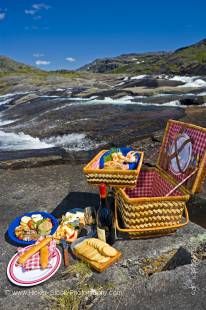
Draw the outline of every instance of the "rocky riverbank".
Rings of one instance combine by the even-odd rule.
[[[100,149],[114,146],[129,145],[146,138],[151,138],[154,133],[163,130],[168,119],[189,119],[196,124],[205,125],[205,99],[206,83],[204,77],[141,76],[103,75],[82,73],[78,77],[68,78],[53,75],[43,78],[37,75],[25,77],[13,76],[0,78],[0,91],[6,90],[7,94],[0,96],[0,135],[1,167],[24,166],[33,166],[45,164],[67,160],[87,161],[90,157]],[[56,152],[54,148],[60,148],[59,153],[52,157],[52,152]],[[21,159],[13,165],[10,158],[17,159]],[[48,148],[48,158],[44,155]],[[25,159],[28,155],[29,159],[25,164]],[[43,157],[41,149],[45,149]],[[32,156],[32,149],[36,149]],[[30,150],[28,153],[23,150]]]
[[[58,217],[70,208],[75,207],[84,207],[98,204],[98,197],[96,189],[87,184],[82,173],[82,165],[66,164],[43,167],[12,170],[0,170],[0,206],[1,210],[0,227],[0,236],[2,248],[1,254],[0,279],[1,284],[0,295],[0,301],[1,309],[7,310],[24,308],[31,309],[51,309],[55,307],[60,309],[59,301],[75,305],[81,301],[82,305],[86,304],[94,309],[110,309],[113,303],[117,309],[134,309],[138,307],[142,309],[191,309],[204,309],[206,265],[203,257],[206,238],[205,230],[199,226],[191,223],[184,228],[177,231],[175,235],[160,238],[140,240],[120,240],[115,243],[115,247],[123,253],[120,261],[101,274],[97,274],[86,269],[82,276],[82,270],[75,260],[71,257],[71,270],[66,273],[63,265],[55,276],[39,286],[28,288],[22,288],[12,285],[6,277],[6,266],[17,249],[5,241],[4,235],[10,222],[17,216],[25,212],[40,210],[51,212]],[[201,253],[195,261],[194,252],[202,244]],[[85,290],[79,299],[69,298],[70,294],[81,294],[81,290]],[[148,155],[152,161],[151,154]]]
[[[58,217],[72,207],[84,207],[98,204],[97,189],[88,185],[82,172],[83,165],[100,149],[117,145],[131,145],[145,152],[145,164],[153,165],[156,161],[166,123],[169,118],[179,119],[206,127],[206,108],[203,103],[199,106],[182,107],[179,100],[190,90],[173,85],[171,94],[171,87],[150,87],[134,86],[132,98],[125,97],[125,88],[120,90],[115,85],[124,81],[122,76],[119,81],[111,79],[114,90],[113,99],[106,96],[108,77],[105,77],[101,96],[99,83],[95,98],[93,89],[73,80],[69,86],[61,83],[52,87],[31,84],[28,94],[23,85],[12,85],[10,91],[19,93],[1,97],[0,132],[0,206],[1,210],[0,227],[2,249],[1,253],[0,294],[0,307],[5,310],[22,308],[33,309],[52,309],[66,303],[80,308],[91,307],[95,309],[110,309],[112,304],[116,304],[116,309],[134,309],[138,307],[142,309],[171,309],[175,308],[182,309],[204,309],[206,265],[204,260],[206,236],[205,230],[204,209],[206,203],[205,186],[202,194],[192,199],[188,206],[192,222],[200,223],[202,227],[190,222],[185,228],[178,230],[175,235],[160,238],[140,240],[119,240],[114,244],[123,254],[122,259],[102,274],[98,274],[79,264],[71,256],[71,268],[65,273],[63,265],[56,275],[42,285],[24,290],[11,284],[6,277],[6,267],[16,249],[6,241],[5,231],[13,218],[27,211],[45,210]],[[203,88],[193,88],[193,95],[203,93]],[[82,292],[81,298],[72,297]],[[197,248],[199,255],[196,261]]]

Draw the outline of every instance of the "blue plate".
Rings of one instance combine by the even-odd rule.
[[[137,152],[135,155],[136,159],[136,162],[132,163],[129,163],[129,170],[133,170],[137,168],[140,158],[140,156]],[[111,150],[110,150],[106,152],[101,156],[99,163],[99,168],[102,169],[104,168],[104,160],[105,156],[109,155],[111,152]],[[128,153],[128,152],[133,151],[133,148],[131,147],[121,147],[123,148],[118,148],[125,157]]]
[[[8,236],[10,240],[13,243],[17,245],[24,246],[26,246],[34,244],[36,241],[37,240],[26,241],[18,239],[15,235],[15,228],[20,225],[21,218],[24,216],[31,216],[35,214],[39,214],[42,215],[43,218],[50,218],[52,222],[53,226],[51,230],[51,235],[54,234],[59,224],[58,225],[58,220],[52,215],[46,212],[29,212],[31,213],[26,213],[21,216],[14,219],[10,225],[7,231]]]

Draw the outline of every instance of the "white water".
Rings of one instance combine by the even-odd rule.
[[[25,134],[21,132],[22,133],[15,134],[17,133],[8,133],[1,130],[0,131],[0,149],[3,150],[15,150],[34,149],[39,149],[48,148],[53,146],[41,141],[40,140],[39,138],[35,138]]]
[[[62,136],[55,136],[42,140],[48,144],[51,144],[55,146],[62,147],[63,147],[68,150],[73,151],[89,150],[94,149],[100,146],[105,144],[104,142],[100,143],[96,143],[88,138],[87,138],[86,134],[82,133],[74,133],[70,134],[66,134]]]
[[[147,77],[147,75],[137,75],[139,76],[134,76],[129,79],[133,80],[138,79],[142,79]]]
[[[63,108],[66,107],[74,105],[99,105],[97,104],[121,105],[125,104],[127,105],[131,105],[152,106],[166,106],[171,107],[175,106],[183,107],[178,100],[176,100],[160,104],[156,103],[146,103],[141,101],[141,99],[141,98],[145,98],[145,96],[138,96],[134,97],[137,99],[137,97],[140,101],[136,102],[135,102],[131,100],[135,98],[131,96],[126,96],[119,99],[113,99],[110,97],[104,97],[106,98],[101,100],[99,99],[92,100],[88,99],[75,98],[75,101],[79,101],[77,102],[68,104],[59,108],[55,108],[55,110],[58,110]],[[73,98],[69,100],[72,100],[73,102]]]
[[[4,100],[1,100],[0,102],[0,106],[3,105],[4,105],[12,101],[12,98],[8,98]]]
[[[15,93],[9,93],[4,95],[0,95],[0,105],[4,105],[8,103],[13,100],[13,98],[17,95],[22,95],[30,93],[28,92],[17,92]]]
[[[178,86],[179,87],[191,87],[191,88],[195,87],[199,88],[200,87],[206,87],[206,82],[200,79],[199,79],[192,81],[185,84],[186,85]]]
[[[3,151],[26,150],[27,149],[41,149],[53,147],[62,147],[68,150],[73,151],[87,150],[94,149],[103,144],[98,144],[86,137],[86,134],[82,133],[80,134],[76,133],[70,134],[66,134],[62,136],[55,136],[45,139],[40,140],[39,138],[31,136],[22,132],[18,133],[10,132],[6,132],[0,129],[0,150]],[[13,98],[16,94],[8,94],[0,97],[0,104],[5,104]],[[2,120],[2,113],[0,113],[0,127],[14,122],[18,120]],[[57,108],[52,110],[63,109],[65,106]],[[47,111],[41,114],[47,114],[50,111]],[[86,118],[80,120],[87,120]]]
[[[55,136],[45,139],[39,140],[41,139],[27,135],[22,132],[18,133],[6,132],[0,129],[0,150],[13,150],[36,149],[48,148],[57,146],[62,147],[68,150],[74,151],[87,150],[94,149],[105,144],[105,142],[97,143],[88,138],[85,133],[76,133],[66,134],[62,136]],[[108,104],[117,105],[128,104],[144,106],[160,106],[177,107],[186,108],[183,106],[181,106],[179,100],[174,100],[163,104],[145,103],[140,100],[146,96],[136,96],[135,98],[139,100],[138,102],[134,102],[131,100],[135,97],[130,96],[126,96],[119,99],[113,99],[109,97],[105,98],[104,100],[100,100],[95,97],[87,99],[83,98],[73,98],[53,96],[41,96],[44,97],[50,97],[54,100],[60,100],[58,101],[68,100],[68,104],[54,108],[53,110],[63,109],[71,105],[89,105]],[[194,87],[199,87],[206,86],[206,82],[201,79],[197,77],[184,77],[174,76],[171,80],[180,80],[186,83],[183,87],[191,85]],[[7,104],[15,95],[20,94],[19,92],[14,94],[9,94],[0,96],[0,105]],[[15,122],[16,120],[2,120],[3,112],[0,115],[0,127]],[[146,77],[146,75],[139,76],[133,77],[130,79],[140,79]],[[51,111],[47,110],[41,114],[45,114]],[[206,95],[206,92],[203,92],[198,95]],[[156,96],[163,96],[169,94],[160,94]],[[86,121],[88,120],[83,118],[78,120]],[[75,121],[67,121],[70,122],[76,122]],[[26,93],[21,93],[22,94],[28,94]]]
[[[38,97],[42,98],[59,98],[59,96],[55,95],[42,95]]]
[[[181,81],[182,82],[186,84],[178,86],[179,87],[188,87],[193,88],[206,87],[206,81],[205,81],[201,78],[197,76],[189,77],[191,76],[173,76],[173,77],[166,75],[162,74],[164,75],[157,75],[152,77],[157,78],[159,78],[165,80]],[[147,75],[140,75],[136,76],[130,77],[130,80],[134,80],[143,79],[149,76]],[[127,81],[129,78],[127,77],[122,81]],[[121,84],[123,84],[122,82]]]
[[[161,107],[159,106],[174,107],[185,108],[185,106],[181,105],[180,104],[179,100],[172,100],[174,101],[170,101],[165,103],[160,104],[156,103],[148,103],[140,102],[136,103],[136,104],[144,106],[156,106]]]
[[[186,76],[175,76],[171,78],[168,78],[168,79],[176,81],[180,81],[186,84],[178,86],[179,87],[188,87],[195,88],[202,87],[206,87],[206,81],[203,80],[197,76],[190,77]]]
[[[52,137],[40,140],[39,138],[35,138],[29,135],[27,135],[22,132],[18,133],[6,132],[0,130],[0,150],[6,151],[15,150],[39,149],[43,149],[53,147],[62,147],[68,150],[73,151],[89,150],[94,149],[100,146],[105,144],[104,142],[100,143],[97,143],[87,138],[86,134],[82,133],[78,134],[79,133],[66,134],[62,136],[52,136]]]
[[[0,129],[2,125],[3,126],[6,125],[11,124],[17,121],[18,120],[2,120],[0,115]]]
[[[10,92],[9,94],[3,95],[0,96],[0,106],[3,105],[4,105],[10,102],[17,93],[11,94]],[[10,124],[16,121],[17,120],[2,120],[2,113],[0,113],[0,127],[5,125]]]
[[[93,106],[102,104],[105,105],[105,104],[112,105],[139,105],[147,107],[151,106],[155,106],[164,107],[164,106],[169,107],[176,107],[183,108],[188,107],[181,104],[180,104],[179,100],[174,100],[163,103],[152,103],[147,102],[147,103],[141,101],[141,98],[144,98],[148,96],[136,96],[134,97],[130,96],[126,96],[119,99],[113,99],[110,97],[105,97],[105,99],[96,99],[90,100],[92,99],[76,98],[68,98],[68,100],[72,102],[64,105],[50,110],[43,113],[41,114],[45,114],[51,112],[49,111],[54,111],[61,110],[70,106],[83,105],[93,105]],[[170,94],[159,94],[154,96],[154,97],[163,96],[167,96]],[[205,106],[205,104],[197,106],[195,105],[197,108],[203,106]],[[132,99],[139,99],[139,101],[132,101]]]

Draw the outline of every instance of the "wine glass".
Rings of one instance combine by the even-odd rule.
[[[94,207],[89,207],[91,206],[84,208],[84,213],[85,227],[87,231],[87,236],[89,236],[94,237],[96,234],[96,211]]]

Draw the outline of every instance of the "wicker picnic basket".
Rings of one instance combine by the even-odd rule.
[[[99,166],[99,161],[101,157],[104,153],[108,151],[109,150],[102,150],[85,166],[83,170],[85,175],[87,179],[87,182],[94,185],[98,185],[102,183],[104,183],[109,186],[116,187],[125,187],[129,188],[131,187],[135,187],[141,168],[143,161],[144,152],[138,152],[140,156],[139,162],[137,168],[133,170],[122,170],[118,169],[110,170],[100,169]]]
[[[177,121],[170,120],[167,125],[159,155],[156,167],[142,169],[136,184],[136,187],[132,189],[126,188],[115,189],[115,218],[116,228],[118,231],[127,233],[130,238],[145,238],[165,235],[173,233],[179,228],[187,224],[189,220],[186,204],[192,194],[200,191],[206,174],[206,128],[201,127]],[[180,187],[176,186],[181,183]],[[183,219],[183,211],[185,215]]]

